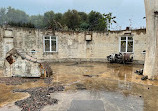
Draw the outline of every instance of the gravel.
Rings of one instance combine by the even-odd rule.
[[[18,101],[15,102],[15,105],[19,106],[19,107],[23,109],[20,111],[40,111],[44,106],[49,105],[53,105],[58,103],[58,100],[50,97],[50,95],[49,97],[50,93],[53,93],[57,91],[63,91],[64,89],[64,87],[62,86],[54,86],[50,87],[42,87],[32,88],[24,90],[19,89],[15,90],[12,91],[15,92],[25,92],[30,94],[31,96],[26,99]]]

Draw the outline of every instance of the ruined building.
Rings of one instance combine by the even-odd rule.
[[[3,68],[6,62],[6,59],[10,50],[15,49],[18,51],[22,50],[27,56],[26,58],[32,57],[37,59],[36,61],[45,62],[43,61],[56,62],[67,62],[78,61],[76,62],[85,61],[94,61],[107,62],[106,57],[111,54],[113,53],[117,53],[121,52],[126,53],[133,53],[134,61],[134,63],[138,63],[143,64],[144,62],[145,57],[144,50],[146,50],[146,29],[132,30],[112,31],[108,33],[90,32],[82,32],[62,31],[58,32],[57,30],[55,33],[55,37],[51,30],[42,30],[25,28],[5,27],[1,27],[0,30],[0,66]],[[31,61],[20,59],[21,55],[20,55],[19,59],[23,61],[25,65],[31,64],[35,61]],[[28,70],[26,67],[24,72],[27,72]],[[9,76],[9,73],[6,75],[5,76]],[[15,62],[14,64],[19,64]]]

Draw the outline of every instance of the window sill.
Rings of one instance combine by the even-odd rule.
[[[52,55],[57,53],[59,52],[43,52],[43,55]]]
[[[133,53],[134,55],[134,52],[119,52],[122,53]]]

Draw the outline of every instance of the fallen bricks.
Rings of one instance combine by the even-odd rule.
[[[44,87],[32,88],[24,90],[19,89],[15,90],[13,90],[14,94],[16,92],[28,92],[31,96],[26,99],[18,101],[15,102],[15,105],[19,106],[19,107],[23,109],[20,111],[40,111],[44,106],[49,105],[53,105],[58,103],[58,100],[53,98],[53,99],[49,96],[47,96],[51,94],[49,93],[53,93],[57,91],[63,91],[64,89],[64,87],[62,86],[53,86],[48,88]]]

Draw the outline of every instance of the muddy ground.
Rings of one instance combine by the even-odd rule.
[[[50,65],[53,70],[54,75],[49,79],[42,79],[12,78],[0,78],[0,111],[20,111],[35,110],[35,109],[43,111],[73,111],[77,110],[82,111],[86,111],[88,108],[92,111],[137,111],[154,111],[158,110],[158,81],[152,81],[150,80],[142,81],[141,78],[143,76],[133,73],[137,70],[143,68],[143,65],[133,65],[129,64],[125,65],[121,64],[97,63],[54,63]],[[57,87],[60,86],[64,87],[64,90],[55,90],[50,93],[49,88]],[[38,102],[39,105],[35,104],[35,106],[35,107],[30,104],[26,105],[26,109],[23,108],[25,105],[21,103],[26,103],[26,100],[32,101],[30,103],[34,104],[34,103]],[[100,109],[96,109],[97,106]]]

